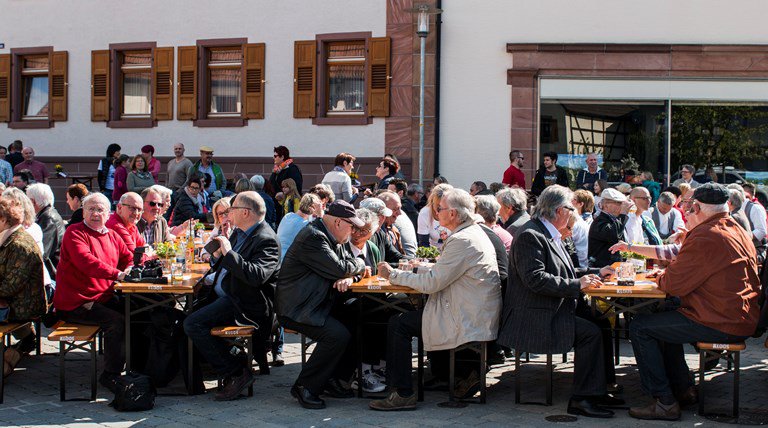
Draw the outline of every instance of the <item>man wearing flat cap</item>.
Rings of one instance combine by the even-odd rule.
[[[337,398],[350,398],[355,395],[340,383],[338,378],[345,369],[338,365],[347,350],[352,333],[330,313],[339,294],[345,292],[353,282],[353,277],[365,273],[365,261],[355,257],[344,248],[350,238],[353,226],[363,227],[366,223],[357,217],[354,207],[341,199],[329,204],[324,216],[309,223],[298,233],[283,260],[276,291],[276,310],[280,324],[284,327],[298,331],[316,342],[316,347],[302,369],[290,392],[304,408],[322,409],[326,405],[319,395],[324,394]]]
[[[209,186],[205,189],[209,195],[218,190],[223,192],[226,188],[226,181],[221,167],[212,160],[213,158],[214,149],[209,146],[200,146],[200,159],[191,166],[187,175],[189,176],[193,174],[193,172],[198,172],[200,176],[204,177],[207,172],[212,178]]]
[[[610,265],[615,262],[621,261],[619,253],[612,254],[608,249],[623,239],[624,233],[628,218],[627,214],[633,205],[624,194],[613,188],[607,188],[601,192],[601,213],[593,222],[590,227],[588,237],[588,256],[591,267],[601,267]]]
[[[683,344],[695,342],[730,343],[743,341],[755,331],[759,313],[757,294],[759,282],[756,252],[750,236],[729,214],[727,187],[716,183],[708,183],[696,188],[692,199],[683,206],[690,230],[687,234],[677,257],[658,279],[658,288],[670,295],[680,297],[681,307],[675,311],[637,315],[630,326],[630,336],[637,362],[643,388],[655,401],[646,407],[634,407],[629,410],[630,416],[642,419],[677,420],[680,416],[680,405],[692,404],[697,398],[684,357]]]

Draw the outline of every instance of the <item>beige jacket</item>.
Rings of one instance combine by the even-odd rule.
[[[484,231],[476,224],[470,221],[459,226],[445,242],[440,257],[429,273],[417,274],[395,269],[390,278],[391,283],[410,287],[429,295],[424,310],[422,320],[422,333],[425,349],[430,351],[452,349],[470,341],[488,341],[496,339],[497,335],[502,302],[499,284],[499,276],[494,247]]]

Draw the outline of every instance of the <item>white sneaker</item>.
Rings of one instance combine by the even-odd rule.
[[[367,393],[378,393],[383,391],[386,389],[386,385],[382,382],[372,373],[368,371],[365,371],[362,378],[363,387],[363,391]]]

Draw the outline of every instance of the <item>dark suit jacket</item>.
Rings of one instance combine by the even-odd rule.
[[[65,229],[64,223],[60,215],[56,209],[51,206],[47,206],[38,213],[36,221],[42,230],[43,234],[43,241],[44,249],[43,260],[48,259],[54,268],[58,265],[60,254],[60,249]],[[55,272],[48,272],[55,276]]]
[[[351,278],[364,272],[365,264],[361,259],[353,257],[341,244],[337,243],[325,226],[322,219],[316,219],[308,224],[299,232],[285,255],[281,269],[276,292],[276,308],[279,319],[286,318],[298,323],[314,326],[324,326],[338,293],[332,288],[335,281],[342,278]]]
[[[222,288],[234,303],[238,310],[252,320],[270,316],[272,312],[274,297],[274,291],[280,266],[279,261],[280,252],[276,234],[268,224],[263,221],[246,238],[245,242],[238,252],[230,251],[223,257],[219,258],[211,269],[216,273],[214,285],[217,281],[224,267],[227,271],[222,283]],[[237,229],[229,239],[233,244],[244,231]]]
[[[590,227],[588,237],[588,254],[591,266],[602,267],[609,265],[622,260],[619,252],[612,254],[607,250],[623,238],[623,234],[627,220],[627,216],[623,214],[614,219],[605,212],[601,212],[599,216],[595,219]]]
[[[479,223],[479,225],[489,238],[494,247],[496,253],[496,257],[499,273],[500,281],[502,285],[506,285],[506,283],[508,276],[508,266],[509,258],[505,247],[501,239],[494,231],[485,225]],[[503,289],[507,287],[504,286]]]
[[[556,250],[555,243],[543,223],[537,219],[532,219],[521,227],[513,242],[510,252],[510,260],[508,282],[502,316],[502,324],[497,342],[502,345],[521,351],[536,353],[550,353],[557,354],[567,352],[574,344],[575,332],[574,312],[580,289],[578,277],[589,272],[586,270],[574,269],[568,256],[562,255]]]

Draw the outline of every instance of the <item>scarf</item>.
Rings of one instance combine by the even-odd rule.
[[[273,168],[273,173],[277,174],[278,173],[289,166],[291,163],[292,165],[293,159],[291,158],[285,160],[281,163],[279,165],[275,165]]]

